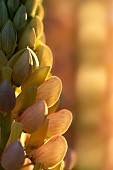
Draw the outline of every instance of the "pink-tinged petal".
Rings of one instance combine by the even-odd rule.
[[[22,145],[21,146],[20,141],[17,140],[15,141],[11,144],[7,146],[2,155],[1,162],[2,165],[4,169],[9,170],[16,170],[20,169],[24,162],[25,157],[24,155],[24,151]]]
[[[42,84],[37,88],[37,92],[36,99],[37,101],[41,99],[44,100],[45,100],[45,103],[46,101],[48,107],[50,107],[54,105],[58,100],[60,96],[62,89],[62,84],[61,80],[57,77],[55,76],[53,76],[48,79]]]
[[[34,104],[26,109],[19,118],[19,119],[17,120],[23,124],[23,128],[26,132],[31,133],[35,131],[43,124],[47,114],[48,114],[48,111],[47,106],[45,102],[46,101],[40,100]]]
[[[72,121],[72,114],[69,110],[65,109],[64,109],[62,110],[61,110],[55,113],[49,114],[47,117],[49,121],[47,134],[47,138],[51,137],[55,135],[61,135],[65,133],[68,129]]]
[[[40,162],[40,163],[44,164],[44,168],[46,169],[47,168],[51,168],[57,165],[64,159],[67,149],[67,144],[66,139],[62,136],[55,136],[53,137],[49,140],[39,148],[33,151],[32,156],[33,160],[35,164]]]

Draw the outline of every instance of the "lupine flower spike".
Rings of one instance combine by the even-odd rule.
[[[48,170],[46,169],[60,170],[64,168],[64,162],[63,160],[66,154],[68,146],[66,140],[62,135],[67,131],[72,121],[72,113],[68,110],[64,109],[56,112],[54,108],[57,108],[62,90],[62,82],[58,77],[52,76],[51,71],[53,60],[52,54],[50,48],[44,43],[46,42],[43,27],[43,21],[44,11],[41,0],[0,0],[0,132],[1,130],[0,137],[1,141],[0,148],[0,170],[21,170],[19,169],[28,170]]]

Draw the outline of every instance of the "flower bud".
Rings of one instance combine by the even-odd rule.
[[[72,113],[68,110],[64,109],[59,111],[55,113],[53,113],[48,115],[47,118],[49,121],[47,135],[48,139],[49,138],[55,135],[61,135],[65,133],[68,129],[72,121]]]
[[[43,32],[43,25],[39,17],[37,16],[36,16],[32,18],[29,24],[30,27],[35,29],[36,37],[38,39],[42,36]]]
[[[14,91],[12,87],[9,83],[8,80],[4,80],[0,85],[0,111],[3,112],[7,113],[12,112],[10,111],[14,108],[16,100],[15,99],[15,95]]]
[[[31,106],[26,109],[19,118],[18,121],[22,123],[23,127],[23,128],[27,133],[31,133],[35,131],[39,128],[40,128],[42,124],[43,124],[47,114],[48,114],[47,106],[45,102],[41,100],[37,102]]]
[[[20,4],[19,0],[7,0],[7,5],[9,12],[11,18],[13,18],[14,15],[19,6],[19,2]]]
[[[45,100],[45,103],[46,101],[48,107],[50,107],[54,105],[58,100],[60,96],[62,89],[62,85],[61,81],[58,77],[54,76],[51,77],[38,87],[37,90],[36,101],[40,100],[40,99]]]
[[[40,163],[42,163],[44,165],[44,169],[51,168],[57,165],[63,160],[67,150],[67,143],[64,137],[62,136],[55,136],[53,137],[39,148],[34,150],[33,150],[32,154],[32,158],[35,164]]]
[[[17,38],[16,31],[15,31],[13,23],[9,20],[5,23],[5,24],[1,32],[1,41],[2,51],[3,51],[7,54],[7,58],[9,59],[13,53],[15,49],[16,45]]]
[[[24,162],[25,157],[24,155],[24,151],[22,146],[18,140],[15,141],[11,144],[7,146],[2,155],[1,162],[2,165],[4,169],[9,170],[16,170],[20,169]]]
[[[28,86],[33,85],[38,87],[39,86],[44,82],[50,70],[50,66],[46,66],[44,67],[40,67],[35,70],[31,75],[32,76],[28,77],[29,78],[25,81],[24,82],[22,85],[22,89],[23,89]]]
[[[19,50],[25,48],[30,47],[32,50],[34,47],[34,46],[36,39],[36,34],[35,29],[29,26],[27,26],[20,39],[18,43],[18,48]]]
[[[36,12],[37,6],[39,2],[39,0],[31,0],[33,1],[29,0],[26,0],[25,2],[25,6],[27,10],[27,12],[29,17],[34,17]]]
[[[36,55],[37,55],[40,62],[40,67],[45,66],[52,66],[53,64],[53,56],[51,51],[49,47],[43,43],[41,42],[37,42],[36,44],[35,42],[35,47],[34,48],[36,51]]]
[[[0,50],[0,68],[7,65],[8,60],[7,59],[3,52]]]
[[[6,5],[4,1],[2,0],[0,3],[0,30],[4,24],[8,19],[8,13]]]
[[[28,107],[35,103],[36,97],[36,92],[37,90],[35,86],[30,86],[26,88],[17,96],[16,100],[16,104],[13,110],[12,111],[13,116],[14,118],[18,118],[19,114],[20,116],[24,110]]]
[[[14,122],[11,127],[11,131],[10,136],[7,143],[6,148],[9,144],[13,143],[13,142],[21,137],[21,134],[23,130],[23,127],[21,123],[19,122]]]
[[[19,33],[21,31],[25,28],[27,21],[27,14],[26,9],[24,5],[21,5],[17,11],[14,17],[13,22],[15,25],[16,29]]]
[[[19,58],[26,50],[26,48],[23,49],[19,51],[11,57],[9,61],[8,62],[7,66],[11,67],[12,69],[13,67],[14,66],[16,62]]]
[[[32,67],[33,63],[31,54],[27,48],[26,50],[19,58],[16,62],[13,68],[13,73],[12,75],[13,81],[16,86],[20,86],[26,78],[30,75],[32,71]]]

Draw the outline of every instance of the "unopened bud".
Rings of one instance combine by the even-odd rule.
[[[15,49],[16,45],[17,38],[16,31],[15,31],[13,23],[9,20],[5,23],[5,24],[1,32],[1,42],[2,50],[7,54],[7,58],[9,59],[13,53]]]
[[[18,45],[18,49],[20,50],[24,48],[30,47],[32,50],[34,47],[34,45],[36,40],[36,36],[35,29],[29,26],[27,26],[20,39]]]
[[[6,5],[4,1],[2,0],[0,3],[0,30],[4,24],[8,19],[8,13]]]
[[[40,67],[35,70],[27,80],[23,83],[22,88],[23,89],[28,86],[33,85],[38,87],[39,86],[44,82],[50,70],[50,66],[46,66],[44,67]]]
[[[21,5],[17,11],[14,17],[13,22],[15,25],[16,29],[19,33],[21,31],[25,28],[27,21],[27,14],[26,9],[24,5]]]
[[[15,64],[13,68],[13,73],[12,75],[13,81],[16,86],[20,86],[26,78],[30,75],[32,71],[32,67],[33,63],[31,54],[27,48],[26,50],[19,58]]]
[[[13,143],[13,142],[21,137],[21,134],[23,130],[23,127],[21,123],[19,122],[14,122],[11,127],[11,131],[10,136],[7,143],[6,148],[9,144]]]
[[[20,169],[24,162],[25,157],[24,155],[24,151],[22,146],[18,140],[15,141],[11,144],[7,146],[2,155],[1,162],[2,165],[4,169],[9,170],[16,170]]]
[[[30,27],[35,29],[36,35],[37,40],[38,39],[42,36],[43,32],[43,26],[42,22],[38,16],[34,16],[36,17],[33,17],[29,24]]]
[[[9,12],[11,18],[13,18],[14,15],[19,6],[19,2],[20,4],[19,0],[7,0],[7,4]]]

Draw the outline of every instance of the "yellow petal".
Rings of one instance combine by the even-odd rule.
[[[43,124],[47,114],[48,114],[47,106],[45,102],[42,100],[41,100],[37,102],[31,106],[26,109],[19,118],[18,121],[22,123],[23,127],[23,128],[27,133],[31,133],[35,131]]]
[[[53,64],[53,56],[51,51],[49,47],[42,42],[40,41],[39,41],[35,43],[35,47],[34,48],[38,57],[39,61],[40,61],[40,65],[41,67],[44,66],[52,66]]]
[[[53,136],[54,135],[61,135],[67,131],[72,121],[72,113],[68,110],[65,109],[61,110],[55,113],[49,114],[47,117],[49,121],[48,128],[47,136],[48,138]]]
[[[62,84],[61,80],[57,77],[55,76],[53,76],[51,77],[42,84],[37,88],[37,93],[36,100],[40,100],[40,99],[45,100],[45,103],[46,101],[48,107],[50,107],[54,105],[58,100],[60,96],[62,89]]]
[[[44,67],[40,67],[35,70],[29,78],[25,81],[24,82],[22,86],[22,89],[26,87],[27,86],[33,85],[36,86],[40,86],[45,80],[50,70],[50,66],[46,66]]]
[[[46,169],[47,168],[51,168],[57,165],[64,159],[67,149],[67,143],[64,137],[62,136],[55,136],[48,141],[48,142],[43,145],[38,149],[34,150],[33,153],[32,157],[34,161],[34,163],[38,163],[39,162],[43,164],[44,164],[44,168]]]

